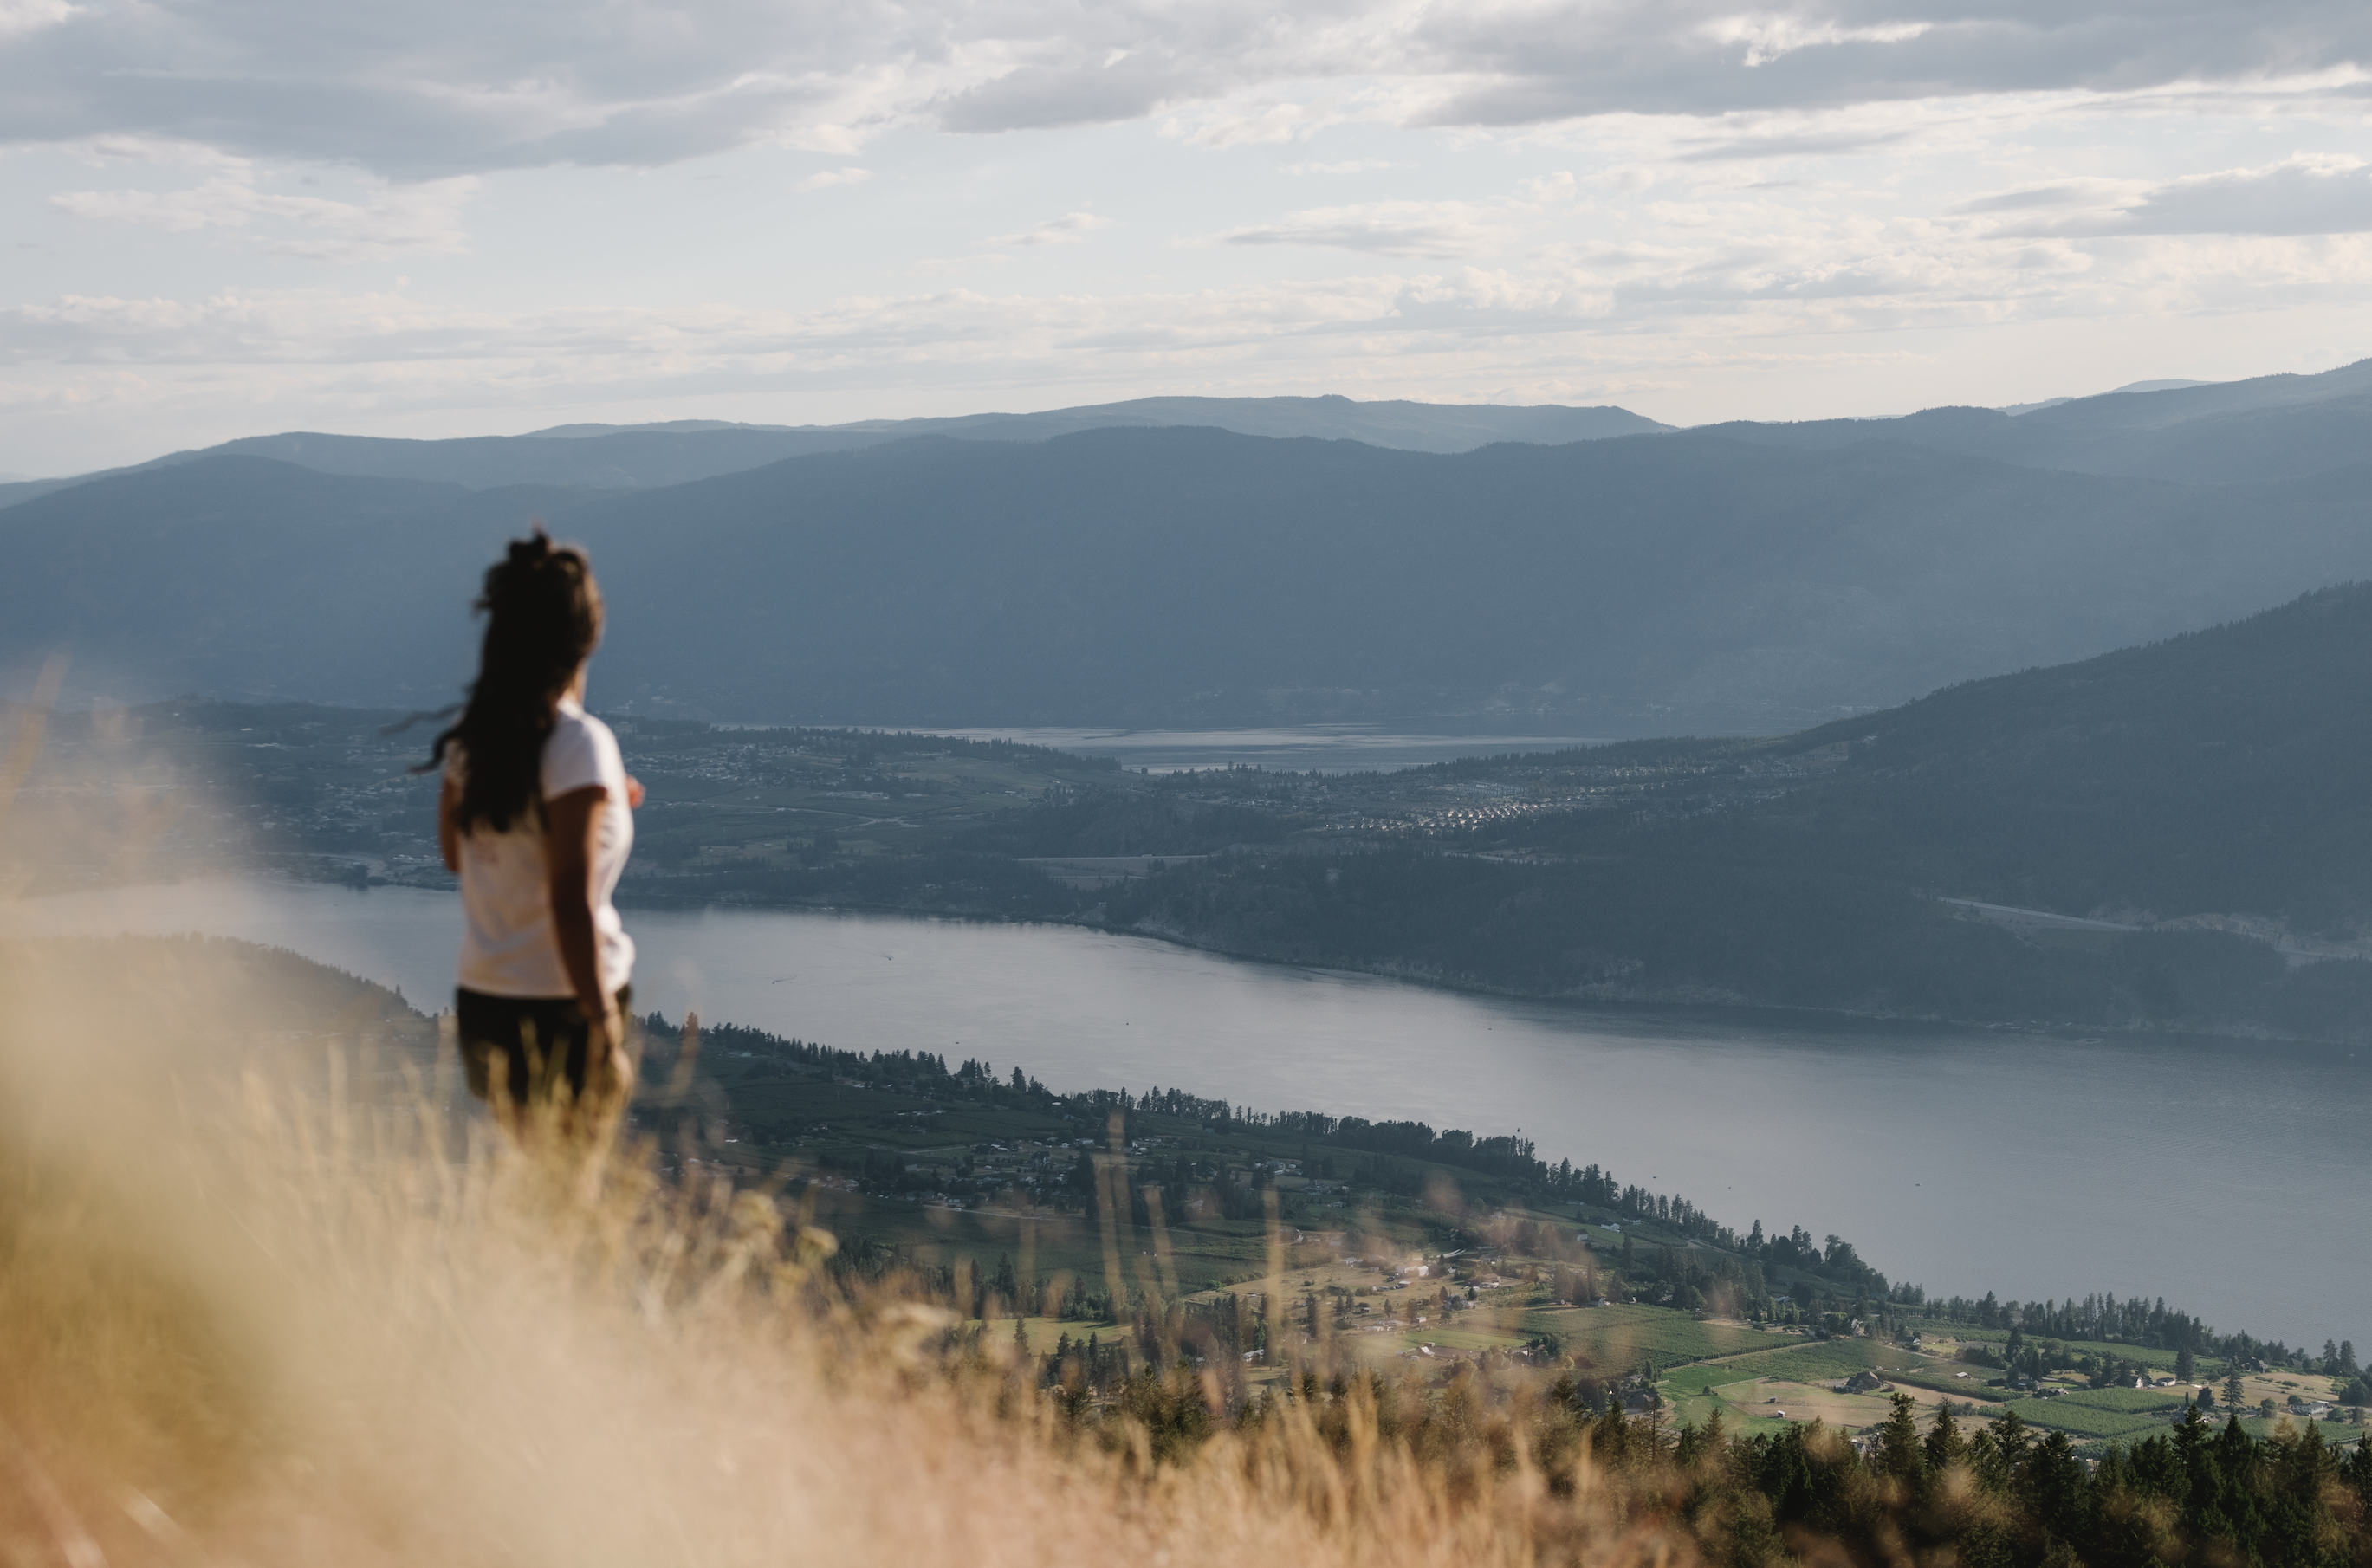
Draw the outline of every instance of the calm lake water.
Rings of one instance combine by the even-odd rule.
[[[638,1005],[762,1027],[847,1049],[925,1049],[1024,1069],[1056,1088],[1175,1086],[1262,1109],[1308,1109],[1533,1136],[1544,1156],[1609,1166],[1621,1179],[1687,1197],[1727,1223],[1842,1234],[1890,1278],[1924,1283],[1931,1292],[2052,1298],[2098,1291],[2158,1295],[2218,1325],[2319,1347],[2327,1337],[2372,1343],[2372,1260],[2363,1229],[2372,1201],[2372,1065],[2347,1050],[2122,1036],[2084,1042],[1971,1030],[1819,1025],[1743,1015],[1626,1013],[1469,997],[1374,978],[1229,960],[1151,941],[1068,929],[814,913],[632,911]],[[0,904],[0,931],[202,931],[275,944],[385,982],[431,1008],[448,994],[459,912],[451,894],[223,880]]]
[[[1262,767],[1274,771],[1343,772],[1397,770],[1467,758],[1533,753],[1605,743],[1602,738],[1516,735],[1451,736],[1405,733],[1360,725],[1323,725],[1308,726],[1199,730],[1133,730],[1086,728],[970,729],[934,731],[973,739],[1003,739],[1118,760],[1123,767],[1156,773],[1233,766]]]

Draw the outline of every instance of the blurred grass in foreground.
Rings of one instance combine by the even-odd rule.
[[[1688,1556],[1685,1541],[1652,1521],[1632,1527],[1617,1489],[1574,1448],[1552,1458],[1526,1441],[1531,1411],[1456,1389],[1424,1445],[1382,1435],[1368,1390],[1220,1411],[1190,1372],[1083,1423],[991,1333],[971,1341],[896,1275],[862,1283],[821,1267],[831,1243],[763,1194],[716,1183],[662,1184],[636,1149],[531,1157],[440,1105],[416,1043],[351,1019],[343,1036],[240,1038],[234,998],[196,943],[21,944],[0,956],[0,1558],[23,1563],[621,1562],[1189,1561],[1614,1562]]]

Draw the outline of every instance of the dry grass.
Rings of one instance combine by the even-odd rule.
[[[1380,1436],[1362,1399],[1336,1407],[1331,1435],[1297,1400],[1172,1464],[1151,1465],[1146,1434],[1118,1423],[1088,1441],[994,1353],[951,1373],[945,1314],[885,1287],[851,1295],[818,1267],[824,1248],[760,1193],[661,1184],[631,1151],[586,1159],[524,1156],[477,1121],[459,1147],[448,1113],[343,1046],[285,1041],[236,1053],[213,1027],[235,1004],[211,992],[196,952],[157,948],[76,964],[54,954],[0,963],[0,1560],[13,1563],[719,1564],[846,1562],[993,1567],[1059,1561],[1460,1564],[1669,1562],[1693,1555],[1583,1462],[1545,1469],[1523,1452],[1518,1423],[1473,1450],[1496,1461],[1446,1465]]]

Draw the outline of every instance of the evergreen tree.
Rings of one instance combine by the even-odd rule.
[[[1020,1289],[1012,1260],[1001,1251],[992,1278],[991,1289],[1007,1304],[1008,1309],[1019,1312],[1017,1303],[1020,1296]]]
[[[1880,1472],[1908,1485],[1923,1479],[1927,1466],[1915,1423],[1914,1404],[1910,1396],[1898,1392],[1892,1396],[1892,1412],[1881,1429],[1878,1466]]]
[[[2053,1431],[2033,1450],[2019,1477],[2024,1500],[2053,1543],[2066,1549],[2088,1536],[2090,1500],[2086,1466],[2075,1454],[2072,1440],[2064,1432]]]
[[[1940,1403],[1928,1434],[1924,1441],[1924,1458],[1928,1471],[1939,1474],[1948,1466],[1964,1458],[1969,1451],[1969,1444],[1954,1418],[1948,1400]]]
[[[2005,1494],[2012,1491],[2025,1465],[2031,1443],[2031,1430],[2014,1408],[2006,1410],[1971,1441],[1971,1453],[1980,1483],[1988,1491]]]

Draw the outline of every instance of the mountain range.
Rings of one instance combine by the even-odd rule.
[[[997,413],[857,423],[822,427],[744,424],[715,421],[680,421],[637,425],[569,424],[514,436],[412,439],[299,433],[238,438],[208,448],[173,453],[117,473],[232,455],[267,458],[332,474],[450,482],[475,490],[526,482],[608,488],[650,488],[760,467],[790,458],[930,436],[975,440],[1035,441],[1090,429],[1188,427],[1224,429],[1250,436],[1350,440],[1394,449],[1456,453],[1503,440],[1552,444],[1666,431],[1673,428],[1618,408],[1437,404],[1405,401],[1362,401],[1330,396],[1251,399],[1166,397],[1025,414]],[[0,508],[100,476],[0,483]]]
[[[1331,400],[1153,400],[1044,414],[799,429],[565,426],[533,436],[424,443],[298,434],[257,438],[23,494],[0,507],[0,678],[17,693],[50,654],[67,654],[69,700],[135,701],[188,690],[225,697],[426,706],[450,700],[473,662],[466,604],[482,565],[533,517],[591,547],[615,611],[596,691],[614,710],[745,721],[951,726],[1373,721],[1489,729],[1514,721],[1588,735],[1785,730],[1901,702],[1948,683],[2157,639],[2372,572],[2364,502],[2372,464],[2372,361],[2337,371],[2076,399],[2021,413],[1941,408],[1900,419],[1668,429],[1619,410],[1481,408]]]

